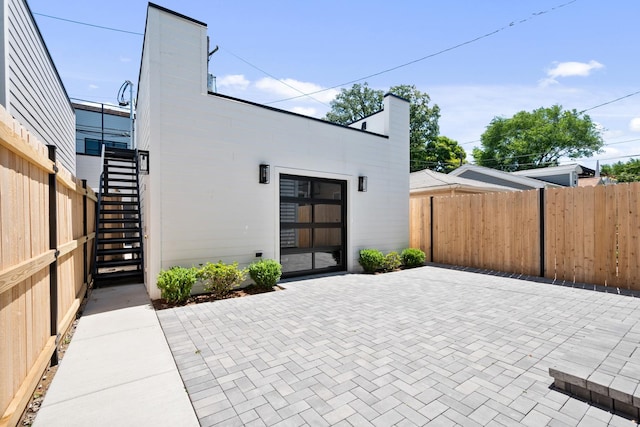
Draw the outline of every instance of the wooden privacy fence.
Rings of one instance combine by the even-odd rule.
[[[21,127],[1,106],[0,109],[0,426],[16,425],[49,362],[57,364],[56,351],[59,337],[66,332],[73,321],[91,280],[90,274],[94,256],[92,241],[95,237],[95,193],[82,181],[75,178],[55,161],[55,148],[44,146]]]
[[[567,188],[440,197],[413,198],[410,202],[410,246],[421,248],[432,262],[507,272],[524,275],[545,277],[556,280],[618,287],[640,291],[640,182],[607,186]]]

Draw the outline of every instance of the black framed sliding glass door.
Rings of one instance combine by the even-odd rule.
[[[345,252],[346,248],[346,181],[288,175],[282,174],[280,178],[280,260],[283,270],[283,277],[288,277],[326,272],[346,270]]]

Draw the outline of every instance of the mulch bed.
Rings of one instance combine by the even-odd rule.
[[[250,285],[241,289],[233,290],[226,296],[222,298],[218,298],[211,294],[204,294],[191,296],[185,303],[171,303],[163,299],[156,299],[151,302],[155,310],[161,310],[184,306],[216,301],[224,299],[239,298],[259,294],[284,290],[285,288],[277,285],[270,289],[261,288],[254,285]]]

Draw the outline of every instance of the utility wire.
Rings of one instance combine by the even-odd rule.
[[[274,75],[255,65],[225,48],[220,48],[229,54],[248,65],[266,75],[301,94],[301,96],[305,96],[315,101],[328,107],[331,106],[305,93],[299,89],[274,76]],[[33,12],[34,15],[42,16],[48,18],[90,27],[113,31],[136,35],[143,36],[144,34],[136,32],[109,27],[63,18],[45,14]]]
[[[328,107],[330,107],[330,105],[315,98],[309,94],[304,93],[303,91],[295,87],[276,77],[270,73],[255,65],[246,60],[227,49],[221,46],[220,49],[225,51],[234,57],[255,69],[261,72],[277,81],[301,94],[295,98],[303,97],[307,97],[315,101]]]
[[[107,30],[125,33],[134,35],[143,36],[144,34],[137,32],[119,29],[111,27],[102,26],[74,20],[53,16],[35,12],[31,12],[35,15],[57,20],[63,21],[76,24],[81,25]]]
[[[627,98],[631,97],[635,95],[640,94],[640,90],[635,92],[634,92],[615,99],[603,103],[589,108],[581,111],[579,113],[581,114],[588,111],[607,105],[614,103]]]
[[[303,96],[313,95],[341,87],[346,86],[399,69],[425,60],[476,42],[492,36],[508,29],[516,25],[522,24],[541,15],[546,14],[569,5],[579,0],[571,0],[569,1],[540,12],[534,13],[530,17],[515,21],[510,22],[509,24],[488,33],[460,43],[414,60],[356,79],[303,95],[273,101],[266,103],[267,105],[291,100],[299,98]]]

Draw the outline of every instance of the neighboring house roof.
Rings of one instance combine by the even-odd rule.
[[[572,187],[578,186],[578,178],[593,177],[595,174],[595,170],[586,167],[572,162],[571,164],[541,168],[523,170],[514,172],[511,174],[537,179],[559,185],[563,186]]]
[[[552,166],[543,168],[539,168],[523,170],[512,172],[512,174],[517,175],[535,178],[538,177],[561,174],[565,173],[576,172],[579,174],[583,174],[583,169],[578,163],[566,164],[568,165]]]
[[[550,183],[540,180],[497,170],[476,165],[466,164],[449,173],[451,175],[497,185],[509,187],[521,190],[562,187],[562,186]]]
[[[615,181],[610,178],[606,176],[602,176],[598,177],[580,178],[578,181],[578,187],[589,187],[601,185],[612,185],[616,183]]]
[[[425,169],[420,171],[414,172],[410,174],[410,190],[411,194],[436,191],[449,190],[456,190],[470,192],[478,192],[515,191],[514,188],[502,186],[460,177]]]
[[[83,101],[81,102],[72,102],[71,104],[74,109],[78,110],[82,110],[113,115],[116,116],[126,117],[130,117],[130,112],[128,108],[126,109],[118,106],[87,101]]]

